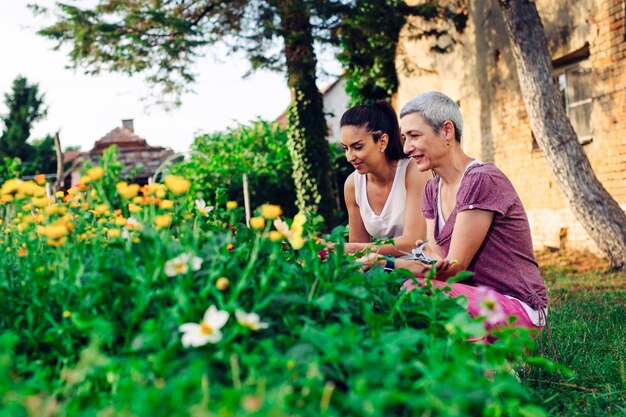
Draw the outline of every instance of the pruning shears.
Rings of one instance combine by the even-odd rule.
[[[426,240],[411,251],[410,253],[399,250],[399,252],[411,257],[409,259],[419,260],[418,261],[427,265],[431,265],[437,262],[436,260],[431,258],[423,252],[424,249],[429,241]]]

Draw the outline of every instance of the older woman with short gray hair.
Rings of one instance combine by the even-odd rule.
[[[400,112],[401,134],[405,141],[404,152],[410,156],[421,172],[431,170],[435,176],[426,184],[421,211],[426,219],[428,244],[425,251],[435,262],[437,274],[433,284],[441,287],[446,286],[445,280],[464,270],[473,271],[473,276],[462,283],[451,283],[451,297],[465,295],[469,301],[469,313],[475,316],[481,314],[481,300],[487,296],[498,303],[505,314],[487,323],[491,325],[508,323],[505,316],[515,316],[517,325],[539,329],[545,324],[548,302],[546,288],[535,260],[528,221],[522,202],[508,178],[492,163],[484,163],[465,154],[460,145],[463,128],[463,120],[459,107],[445,94],[433,91],[420,94],[405,105]],[[422,278],[432,267],[418,261],[397,259],[394,266],[409,269],[418,278],[405,284],[410,288],[420,285]]]

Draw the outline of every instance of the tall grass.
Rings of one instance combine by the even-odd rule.
[[[549,318],[552,339],[560,362],[574,371],[574,377],[565,377],[559,374],[549,374],[541,370],[532,370],[527,377],[536,398],[542,398],[541,404],[554,416],[626,416],[626,274],[602,272],[574,273],[552,269],[545,272],[544,276],[548,285],[551,299]],[[551,350],[546,345],[546,355]]]

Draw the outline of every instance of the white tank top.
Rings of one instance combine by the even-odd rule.
[[[408,158],[398,161],[393,183],[390,193],[380,214],[376,215],[370,206],[367,194],[367,176],[354,171],[355,195],[356,203],[359,207],[360,214],[366,230],[372,237],[380,239],[385,238],[395,238],[402,235],[404,226],[404,218],[406,199],[406,185],[405,181],[407,168],[412,159]]]

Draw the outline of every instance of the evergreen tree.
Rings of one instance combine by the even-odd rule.
[[[31,131],[32,125],[37,121],[42,119],[46,115],[47,110],[44,104],[44,95],[39,93],[39,88],[37,84],[29,84],[25,77],[19,76],[13,81],[11,93],[5,94],[5,104],[8,109],[8,113],[4,116],[0,117],[4,124],[4,128],[0,140],[0,157],[8,157],[12,158],[17,157],[24,161],[31,160],[35,155],[35,148],[27,142]]]

